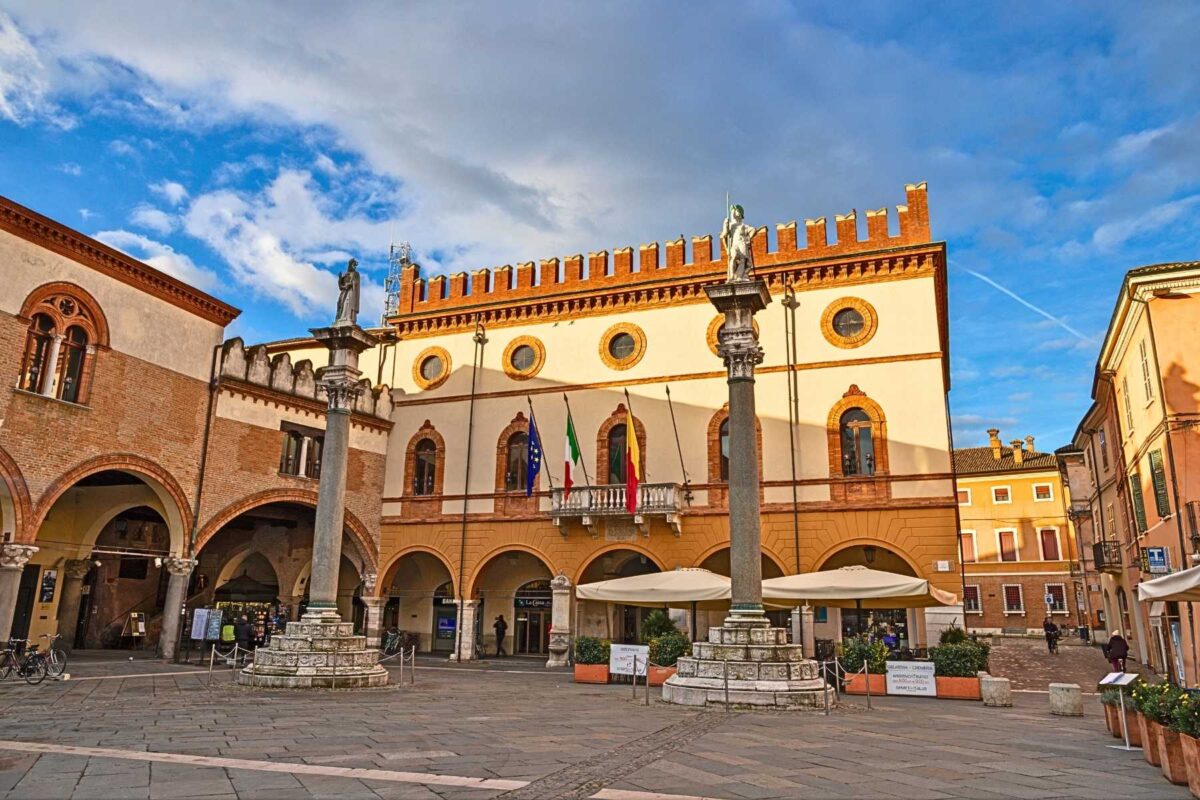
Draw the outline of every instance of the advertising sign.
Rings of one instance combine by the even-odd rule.
[[[221,639],[222,620],[223,615],[221,609],[209,609],[205,639],[210,640],[217,641]]]
[[[207,629],[209,610],[205,608],[199,608],[194,610],[190,637],[193,640],[197,640],[201,641],[205,639]]]
[[[645,676],[649,658],[648,653],[649,649],[648,645],[623,645],[615,643],[611,645],[609,670],[610,674],[633,675],[634,669],[635,655],[637,660],[637,676]]]
[[[456,630],[456,618],[452,616],[439,616],[437,619],[437,629],[436,636],[440,639],[454,639]]]
[[[932,662],[916,661],[887,661],[886,690],[889,695],[897,695],[936,696],[935,667]]]
[[[40,590],[39,602],[44,603],[49,603],[53,602],[57,580],[58,570],[52,569],[47,569],[43,572]]]
[[[1170,572],[1170,565],[1169,552],[1167,547],[1145,547],[1147,571],[1153,574],[1166,574]]]

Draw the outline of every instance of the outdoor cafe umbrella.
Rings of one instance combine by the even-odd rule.
[[[1138,585],[1138,595],[1141,602],[1152,601],[1176,601],[1183,602],[1200,601],[1200,567],[1193,567],[1182,571],[1151,580],[1143,582]]]
[[[722,608],[728,605],[731,597],[731,579],[700,568],[679,568],[671,571],[645,574],[596,582],[576,586],[576,597],[581,600],[590,600],[634,606],[686,608],[691,610],[692,638],[695,638],[696,608]]]
[[[856,565],[831,570],[799,574],[764,580],[762,586],[764,600],[779,604],[809,603],[824,606],[878,609],[917,608],[957,604],[957,596],[934,587],[927,580]]]

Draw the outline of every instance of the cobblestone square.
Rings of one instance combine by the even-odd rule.
[[[568,671],[547,671],[535,662],[515,659],[462,668],[421,659],[413,686],[351,692],[250,690],[236,686],[227,667],[214,672],[211,684],[206,669],[109,658],[73,665],[71,680],[32,687],[11,682],[0,686],[0,713],[6,721],[0,743],[0,793],[7,798],[464,798],[658,800],[702,797],[735,800],[742,798],[1186,798],[1187,788],[1170,786],[1139,754],[1112,750],[1096,696],[1087,696],[1083,718],[1051,717],[1045,694],[1017,692],[1013,709],[989,709],[973,702],[900,698],[875,699],[869,712],[861,698],[851,698],[835,714],[698,712],[660,703],[653,689],[650,706],[632,699],[629,685],[589,686],[574,684]]]

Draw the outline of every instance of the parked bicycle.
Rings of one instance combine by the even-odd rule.
[[[28,683],[32,685],[40,684],[47,677],[47,665],[45,656],[31,640],[10,640],[0,657],[0,679],[7,679],[14,671]]]
[[[48,640],[44,657],[45,659],[47,676],[55,678],[59,677],[65,672],[67,663],[67,653],[60,645],[61,634],[56,633],[52,634],[43,634],[40,638]]]

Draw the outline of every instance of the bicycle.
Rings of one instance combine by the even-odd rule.
[[[43,634],[40,638],[48,640],[45,653],[46,669],[47,675],[55,678],[59,677],[65,672],[67,663],[67,652],[58,645],[62,634]]]
[[[47,677],[46,657],[31,640],[11,640],[3,652],[3,658],[0,662],[0,678],[7,679],[15,668],[17,675],[33,686],[39,684]]]

